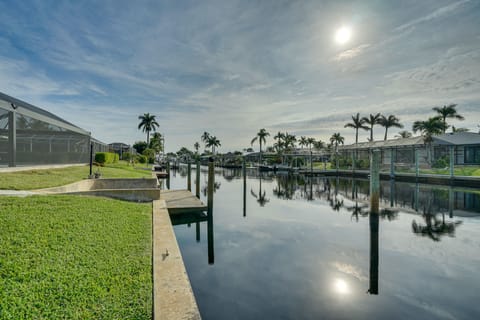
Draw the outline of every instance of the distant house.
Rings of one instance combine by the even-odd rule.
[[[348,145],[343,146],[339,146],[339,152],[341,156],[351,157],[355,152],[357,159],[367,158],[370,151],[379,148],[382,152],[382,165],[390,164],[390,158],[394,155],[396,163],[415,163],[415,152],[418,152],[419,162],[420,167],[430,166],[437,161],[443,159],[448,162],[450,155],[453,151],[454,165],[480,165],[480,134],[468,132],[459,132],[457,133],[449,133],[437,136],[432,136],[433,140],[430,144],[425,143],[424,137],[420,136],[416,137],[374,141]]]
[[[108,145],[110,152],[113,152],[118,154],[121,160],[122,158],[123,160],[123,154],[126,153],[130,153],[132,152],[132,148],[130,145],[120,142],[109,143]]]

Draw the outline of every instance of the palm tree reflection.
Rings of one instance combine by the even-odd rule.
[[[258,194],[253,191],[253,189],[251,189],[251,195],[257,199],[257,204],[258,202],[260,206],[263,207],[270,201],[267,197],[266,199],[266,192],[264,189],[262,192],[262,175],[260,175],[259,178],[259,190]]]
[[[451,237],[455,236],[456,227],[462,223],[461,221],[445,222],[445,213],[442,213],[442,219],[437,218],[437,213],[423,212],[422,216],[425,221],[425,225],[420,224],[415,221],[417,220],[412,220],[412,232],[420,236],[428,237],[434,241],[440,241],[442,236],[447,235]]]

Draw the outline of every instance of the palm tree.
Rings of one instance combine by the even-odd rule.
[[[338,145],[341,144],[343,145],[344,143],[344,137],[342,137],[340,133],[335,133],[331,136],[330,140],[330,144],[331,143],[333,147],[334,145],[334,151],[336,155],[338,152]]]
[[[440,107],[434,107],[433,110],[436,111],[443,121],[444,127],[443,133],[446,133],[445,132],[448,127],[446,120],[448,118],[454,118],[460,120],[464,120],[464,117],[457,113],[456,106],[458,105],[454,104],[449,104],[451,105]]]
[[[427,143],[433,142],[432,136],[441,134],[445,132],[446,126],[445,122],[443,120],[440,116],[435,116],[437,117],[432,117],[425,121],[415,121],[413,124],[412,129],[415,134],[418,131],[420,131],[424,137],[424,141]]]
[[[366,125],[367,124],[369,126],[368,130],[370,131],[370,141],[373,141],[373,129],[374,125],[379,124],[379,122],[381,115],[382,114],[378,113],[374,115],[370,113],[369,117],[363,117],[362,119]]]
[[[159,125],[155,118],[157,116],[153,115],[150,115],[149,113],[145,113],[137,118],[141,120],[138,126],[138,129],[142,129],[143,132],[146,132],[147,136],[147,147],[149,144],[150,132],[152,131],[156,131],[156,128],[160,126]]]
[[[345,128],[349,127],[355,129],[356,135],[355,143],[358,144],[358,130],[360,129],[369,130],[369,127],[365,125],[365,118],[360,118],[360,114],[358,112],[354,117],[352,114],[352,122],[345,124]]]
[[[274,143],[274,147],[275,147],[278,153],[280,153],[284,146],[284,142],[285,134],[279,131],[273,138],[278,142]]]
[[[252,145],[258,140],[260,147],[260,161],[261,163],[262,148],[262,144],[265,144],[266,142],[266,137],[271,135],[266,131],[267,130],[263,128],[261,129],[260,129],[256,136],[251,140],[251,145]]]
[[[210,134],[209,133],[205,131],[201,136],[201,141],[205,143],[205,144],[207,148],[207,144],[210,138]]]
[[[405,130],[398,132],[398,134],[394,136],[396,137],[399,138],[408,138],[412,137],[412,133],[407,130]]]
[[[301,136],[299,140],[299,144],[302,148],[308,145],[307,138],[305,136]]]
[[[284,137],[284,145],[285,149],[290,150],[295,148],[295,143],[297,140],[295,135],[292,135],[287,132]]]
[[[413,124],[412,129],[415,134],[418,131],[420,131],[424,137],[424,141],[427,146],[427,160],[431,159],[431,143],[433,140],[433,135],[437,135],[441,134],[446,131],[445,124],[440,116],[432,117],[425,121],[415,121]]]
[[[387,117],[386,117],[383,115],[381,115],[381,116],[378,123],[382,126],[385,127],[385,133],[384,140],[388,140],[387,139],[388,128],[392,127],[403,128],[403,126],[399,121],[399,120],[396,116],[392,115],[390,115]]]
[[[150,142],[149,148],[154,149],[156,153],[158,153],[163,150],[162,140],[163,140],[162,134],[158,132],[156,132],[152,134]]]
[[[211,147],[212,149],[212,154],[215,154],[215,147],[217,147],[221,146],[221,144],[219,140],[214,136],[210,136],[206,144],[206,147]]]
[[[194,145],[194,150],[195,148],[197,155],[200,147],[200,146],[199,142],[195,142]]]
[[[308,148],[309,146],[309,150],[310,152],[313,146],[314,146],[316,141],[315,138],[311,137],[310,137],[306,139],[307,143]]]
[[[319,140],[317,142],[316,140],[313,144],[314,149],[319,150],[323,149],[324,147],[325,149],[325,143],[323,141]]]

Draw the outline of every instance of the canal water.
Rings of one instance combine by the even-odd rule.
[[[201,315],[206,319],[478,319],[480,314],[480,191],[439,186],[381,181],[381,214],[369,214],[368,180],[261,174],[249,170],[245,183],[240,171],[217,169],[212,219],[210,223],[202,215],[181,220],[174,228]],[[171,189],[186,188],[186,171],[177,171],[171,179]],[[207,172],[202,167],[201,180],[202,200],[206,203]],[[192,169],[192,189],[195,193],[195,173]]]

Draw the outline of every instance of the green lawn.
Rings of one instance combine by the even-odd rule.
[[[0,319],[151,319],[152,314],[151,215],[151,204],[141,204],[101,198],[73,196],[35,196],[23,198],[1,197],[0,203]]]
[[[75,182],[87,178],[89,174],[89,166],[75,166],[66,168],[39,170],[23,171],[8,173],[0,173],[0,189],[13,190],[31,190],[59,186]],[[151,172],[148,166],[142,165],[130,166],[125,162],[121,161],[118,163],[108,165],[104,167],[98,167],[94,166],[93,172],[99,171],[103,178],[132,178],[151,177]]]

